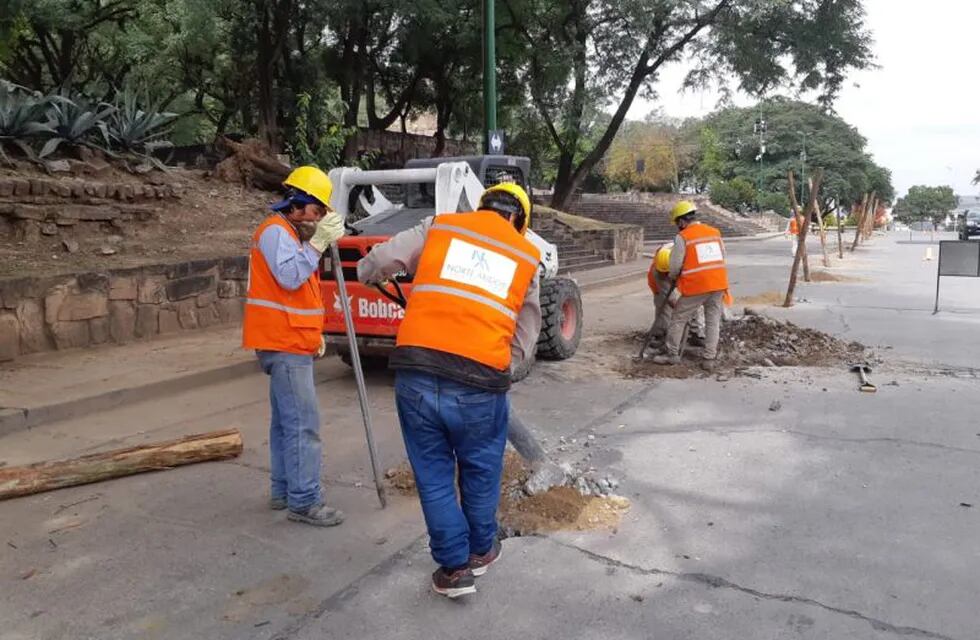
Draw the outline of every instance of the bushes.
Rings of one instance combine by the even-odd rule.
[[[771,210],[783,216],[790,216],[790,202],[788,196],[783,193],[764,192],[759,194],[758,199],[760,209],[763,211]]]
[[[709,195],[712,202],[731,210],[744,210],[753,205],[756,199],[756,189],[747,179],[736,177],[728,181],[720,180],[713,180],[709,186]]]
[[[138,105],[141,101],[136,93],[129,88],[120,94],[118,105],[94,101],[84,96],[60,92],[47,95],[43,95],[0,79],[0,160],[10,163],[4,145],[12,145],[30,160],[37,161],[53,155],[62,145],[76,147],[84,146],[100,149],[112,155],[120,153],[146,159],[154,147],[165,146],[175,114],[161,112],[158,105],[151,105],[145,110]]]

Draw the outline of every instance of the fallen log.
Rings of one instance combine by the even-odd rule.
[[[243,448],[241,435],[237,428],[189,436],[169,441],[108,451],[65,460],[44,462],[18,467],[0,468],[0,500],[151,471],[164,470],[187,464],[231,458],[239,455]]]

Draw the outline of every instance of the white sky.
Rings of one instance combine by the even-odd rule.
[[[869,149],[878,163],[892,170],[897,195],[902,196],[912,184],[949,185],[961,196],[979,192],[970,182],[980,166],[980,85],[977,80],[977,56],[980,46],[980,0],[865,0],[867,22],[875,37],[874,50],[880,69],[852,73],[835,106],[837,113],[869,139]],[[658,106],[670,117],[704,116],[717,106],[718,95],[712,92],[679,92],[685,70],[679,65],[665,71],[657,88],[661,98],[652,103],[637,100],[628,116],[639,120]],[[751,104],[755,100],[739,97],[737,104]]]

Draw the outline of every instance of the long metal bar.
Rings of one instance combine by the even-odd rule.
[[[437,168],[415,168],[411,169],[379,170],[346,172],[342,180],[349,185],[401,184],[436,182]]]
[[[330,248],[333,265],[333,271],[336,281],[348,339],[351,361],[355,376],[359,400],[374,480],[379,501],[382,508],[386,508],[386,499],[373,436],[372,421],[367,400],[366,388],[357,343],[349,298],[347,291],[337,244],[333,243]]]

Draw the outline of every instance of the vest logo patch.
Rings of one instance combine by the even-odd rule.
[[[697,243],[695,249],[699,263],[704,264],[704,263],[719,262],[724,260],[723,253],[720,242],[716,241]]]
[[[517,269],[517,262],[501,254],[456,238],[452,238],[441,269],[440,278],[462,283],[482,289],[498,298],[506,300]]]

